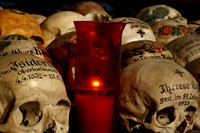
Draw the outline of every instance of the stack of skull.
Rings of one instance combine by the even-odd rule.
[[[10,15],[1,15],[1,12],[8,11],[4,9],[0,10],[0,22],[2,29],[0,40],[1,45],[0,54],[0,85],[1,95],[0,104],[1,108],[0,115],[0,132],[17,133],[22,133],[33,132],[37,133],[48,132],[65,133],[69,131],[69,114],[71,107],[71,102],[67,95],[68,90],[74,92],[74,69],[76,54],[76,33],[73,21],[80,21],[118,22],[127,23],[122,35],[121,74],[118,107],[118,111],[120,126],[120,132],[146,132],[175,133],[184,133],[190,130],[196,129],[200,129],[199,86],[199,71],[198,67],[199,63],[199,49],[200,39],[196,32],[199,27],[197,23],[188,23],[186,19],[175,9],[166,5],[156,5],[144,8],[139,12],[135,18],[131,17],[123,17],[113,18],[97,3],[88,1],[78,3],[72,7],[70,11],[61,11],[44,18],[39,19],[37,14],[30,15],[21,11],[15,10],[8,10],[11,14],[14,13],[17,17],[11,19]],[[19,17],[27,15],[30,19],[25,21],[27,19]],[[21,25],[17,23],[19,19],[24,20]],[[32,19],[33,17],[38,18],[38,22]],[[14,20],[17,25],[13,25]]]
[[[0,132],[13,133],[41,133],[45,132],[66,133],[69,131],[69,115],[71,104],[66,92],[64,83],[60,74],[52,64],[50,59],[43,45],[44,42],[39,24],[30,14],[16,9],[2,9],[0,12],[0,23],[1,27],[0,48],[0,97]]]
[[[138,13],[137,18],[144,21],[149,24],[155,36],[156,41],[144,40],[131,41],[122,45],[122,65],[119,98],[119,116],[123,131],[130,132],[148,132],[171,133],[184,133],[191,130],[200,128],[199,121],[199,84],[198,75],[199,73],[197,64],[199,56],[198,50],[199,46],[199,37],[194,30],[181,15],[178,11],[173,8],[166,5],[153,5],[155,6],[150,6],[143,9]]]

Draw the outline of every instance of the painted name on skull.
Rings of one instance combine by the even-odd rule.
[[[43,55],[42,50],[37,47],[33,47],[33,49],[29,50],[24,50],[16,49],[9,51],[11,52],[4,51],[6,52],[1,51],[0,53],[0,57],[1,57],[11,54],[21,54],[25,53],[28,54],[41,55],[42,56]]]
[[[16,61],[9,63],[10,67],[11,70],[15,70],[26,67],[29,66],[27,67],[34,66],[48,66],[52,67],[54,66],[50,63],[44,60],[45,61],[41,60],[37,60],[33,59],[29,60],[26,59],[22,61]]]
[[[191,100],[197,100],[199,97],[198,88],[198,84],[196,84],[196,83],[192,81],[191,83],[185,83],[175,84],[171,85],[163,84],[159,86],[160,90],[160,94],[164,96],[161,96],[160,100],[160,104],[163,104],[169,102],[179,101],[178,105],[181,106],[185,106],[189,105]]]
[[[175,54],[180,55],[182,56],[179,56],[183,58],[183,60],[184,60],[188,63],[189,63],[194,60],[198,58],[200,58],[200,39],[194,39],[187,41],[184,43],[180,43],[182,44],[175,49]]]
[[[187,90],[193,88],[194,89],[198,89],[198,84],[195,84],[193,81],[191,84],[187,83],[186,84],[184,83],[180,84],[182,83],[178,84],[175,84],[171,85],[163,84],[159,86],[160,90],[161,90],[160,93],[167,93],[172,94],[173,91],[180,91]]]
[[[23,85],[27,83],[26,82],[31,80],[34,79],[42,79],[47,78],[51,80],[55,80],[62,81],[62,78],[59,73],[52,64],[44,60],[28,59],[24,58],[26,59],[20,61],[16,61],[10,62],[7,70],[1,72],[2,75],[6,75],[10,73],[10,74],[18,72],[17,73],[17,77],[15,80],[15,84]]]
[[[137,22],[131,22],[127,24],[130,24],[130,27],[131,29],[136,28],[149,29],[151,28],[145,23],[139,22],[141,23]]]

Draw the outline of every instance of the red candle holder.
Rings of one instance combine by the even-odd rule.
[[[109,23],[105,22],[83,21],[75,21],[74,23],[76,28],[77,36],[77,55],[75,63],[75,108],[77,119],[78,128],[80,133],[113,133],[114,113],[115,103],[117,91],[119,86],[120,74],[120,54],[121,44],[122,32],[125,26],[125,23]]]

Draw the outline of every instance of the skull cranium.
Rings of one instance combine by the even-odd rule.
[[[84,1],[76,3],[74,6],[72,6],[71,10],[81,14],[83,15],[91,21],[102,21],[107,22],[112,20],[112,16],[109,15],[99,3],[91,1]]]
[[[46,48],[53,40],[62,35],[69,32],[75,31],[74,22],[75,21],[87,21],[88,19],[84,16],[78,13],[71,11],[62,11],[55,13],[47,17],[40,25],[45,42],[44,47]]]
[[[71,104],[67,96],[64,84],[60,75],[56,69],[48,62],[42,59],[31,54],[13,54],[1,58],[0,63],[1,66],[0,71],[0,92],[1,90],[0,99],[0,105],[1,109],[0,114],[0,132],[13,133],[38,133],[47,132],[64,133],[68,132],[69,128],[69,113]]]
[[[184,133],[188,130],[194,129],[193,128],[196,118],[198,107],[199,94],[198,84],[194,77],[185,69],[173,61],[169,60],[164,60],[150,59],[136,62],[128,65],[127,67],[123,69],[121,77],[121,85],[119,101],[119,115],[121,119],[121,123],[128,132],[141,131],[150,130],[154,132],[169,133]]]

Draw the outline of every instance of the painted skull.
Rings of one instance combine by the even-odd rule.
[[[41,43],[42,45],[44,42],[44,40],[42,34],[41,29],[38,22],[36,20],[33,16],[23,11],[15,9],[2,9],[4,10],[0,10],[0,36],[3,36],[13,34],[17,34],[26,36],[35,40]]]
[[[30,54],[13,54],[1,58],[0,63],[0,108],[1,106],[0,115],[0,132],[13,133],[43,133],[47,132],[60,133],[67,133],[69,129],[69,114],[71,106],[71,103],[67,95],[63,81],[61,76],[52,64],[34,55]]]
[[[69,32],[74,31],[75,31],[74,21],[87,21],[88,19],[84,16],[78,13],[71,11],[62,11],[55,13],[47,17],[40,25],[45,42],[44,47],[46,48],[53,40],[62,35]]]
[[[155,23],[151,25],[151,27],[156,38],[156,41],[161,44],[166,45],[171,41],[175,39],[183,36],[193,35],[197,34],[196,33],[188,24],[182,23],[179,22],[174,20],[170,20],[166,19],[167,20],[162,20]]]
[[[156,39],[154,34],[150,26],[145,22],[139,19],[130,17],[118,17],[120,18],[115,18],[111,21],[114,22],[121,22],[126,24],[126,25],[123,31],[122,36],[122,45],[133,41],[144,40],[148,40],[155,41]]]
[[[162,59],[173,60],[173,57],[170,51],[171,50],[166,49],[163,45],[161,45],[154,41],[146,40],[138,40],[140,41],[135,41],[127,43],[123,45],[122,44],[121,51],[121,59],[122,67],[125,67],[130,64],[135,62],[150,59]]]
[[[77,32],[73,31],[64,34],[58,37],[49,44],[46,48],[49,55],[52,60],[52,64],[55,66],[62,76],[65,83],[66,88],[67,92],[74,92],[74,88],[75,72],[75,59],[77,55],[76,50],[77,43],[76,42],[76,33]],[[73,98],[69,97],[72,102]],[[69,96],[71,96],[70,94]]]
[[[154,5],[146,7],[139,11],[138,15],[137,13],[137,18],[138,18],[146,22],[151,25],[152,24],[161,20],[168,19],[172,19],[182,23],[187,23],[187,19],[182,17],[181,13],[179,11],[172,7],[167,5],[161,4],[159,5]]]
[[[99,3],[91,1],[83,1],[79,2],[72,6],[71,10],[81,14],[83,15],[91,21],[99,21],[108,22],[112,20],[112,16],[109,15]]]
[[[10,34],[12,35],[7,35],[0,37],[0,57],[3,57],[12,54],[24,54],[22,53],[32,54],[48,61],[51,62],[51,60],[47,52],[40,47],[41,45],[36,41],[28,37],[22,35],[14,34]]]
[[[200,36],[198,35],[189,35],[187,36],[183,36],[175,39],[167,44],[166,46],[171,52],[175,60],[175,62],[184,67],[191,62],[195,60],[200,58],[200,51],[199,53],[200,47]]]
[[[197,115],[197,111],[199,107],[198,102],[200,93],[198,84],[194,77],[185,69],[176,63],[169,60],[164,60],[151,59],[147,60],[140,61],[130,64],[122,70],[121,77],[121,84],[119,100],[119,112],[120,124],[122,125],[122,129],[129,133],[134,132],[144,133],[148,132],[153,133],[153,132],[160,133],[184,133],[189,130],[193,129],[196,119],[199,123],[199,121],[196,117]]]
[[[200,36],[198,35],[190,35],[188,36],[184,36],[176,39],[171,42],[167,45],[167,48],[171,51],[173,56],[176,63],[186,68],[197,80],[200,85],[200,68],[199,70],[200,64],[200,51],[199,53],[200,47]]]

